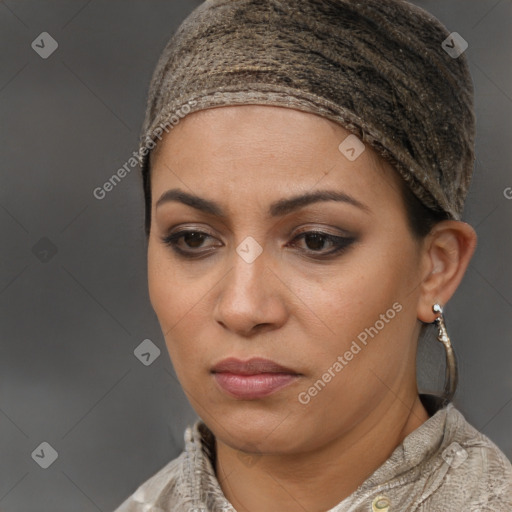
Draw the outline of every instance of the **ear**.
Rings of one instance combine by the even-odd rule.
[[[437,303],[444,307],[456,290],[462,279],[477,245],[477,236],[475,230],[466,222],[451,220],[445,220],[436,224],[425,240],[423,253],[424,277],[420,287],[421,291],[418,302],[417,316],[420,321],[427,323],[432,323],[438,315],[432,311],[432,306]]]

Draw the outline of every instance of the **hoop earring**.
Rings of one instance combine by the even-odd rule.
[[[432,308],[434,313],[439,315],[433,322],[437,327],[438,331],[437,338],[443,345],[445,349],[446,360],[445,373],[445,378],[443,398],[444,405],[451,402],[456,391],[458,382],[458,369],[456,357],[452,347],[450,339],[447,333],[446,327],[443,314],[443,309],[440,304],[436,303]]]

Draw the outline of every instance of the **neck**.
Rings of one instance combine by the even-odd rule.
[[[427,420],[429,416],[416,393],[407,402],[410,406],[406,407],[403,400],[395,400],[392,404],[384,403],[353,429],[314,451],[289,454],[264,454],[255,456],[251,464],[236,450],[216,439],[216,474],[223,493],[238,512],[267,512],[271,510],[285,510],[289,512],[326,512],[351,494],[380,466],[386,461],[403,439]]]

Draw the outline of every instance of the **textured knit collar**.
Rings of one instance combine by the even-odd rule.
[[[385,462],[351,495],[327,512],[337,512],[343,510],[348,506],[367,499],[369,494],[374,495],[387,492],[417,479],[420,473],[435,472],[441,458],[433,456],[450,443],[454,433],[464,420],[463,416],[450,404],[435,411],[439,403],[427,402],[422,395],[422,400],[431,416],[429,419],[408,435]],[[188,487],[187,495],[194,501],[199,500],[200,505],[208,504],[208,510],[220,510],[227,512],[236,512],[223,494],[215,474],[215,437],[202,420],[198,420],[194,425],[186,429],[185,436],[186,471],[184,484]],[[424,491],[426,496],[438,486],[434,481],[431,486]],[[439,475],[440,479],[445,475]]]

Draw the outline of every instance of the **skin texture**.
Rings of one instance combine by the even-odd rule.
[[[415,240],[409,229],[396,173],[368,147],[355,161],[349,161],[337,148],[350,133],[323,117],[281,107],[251,105],[216,108],[190,114],[162,139],[152,156],[152,224],[148,244],[148,282],[151,302],[159,320],[176,373],[192,406],[217,437],[216,473],[224,493],[238,512],[298,511],[319,512],[328,510],[354,491],[428,415],[418,398],[415,369],[416,346],[421,322],[434,322],[433,303],[446,304],[461,280],[476,246],[476,232],[464,222],[450,221],[440,222],[424,240]],[[254,400],[233,399],[220,389],[210,371],[213,365],[230,356],[245,360],[255,356],[268,358],[301,374],[292,384],[267,397]],[[397,302],[403,308],[395,315],[306,405],[297,400],[347,351],[360,333],[371,326]],[[270,204],[280,199],[322,188],[346,193],[367,206],[367,210],[340,201],[318,202],[274,219],[266,215]],[[155,204],[164,192],[174,187],[219,203],[227,215],[223,219],[175,201]],[[198,259],[181,258],[161,239],[184,228],[208,234],[205,239],[181,237],[177,244],[184,250],[206,255]],[[342,253],[322,259],[317,257],[335,248],[328,239],[296,236],[313,230],[354,239]],[[249,264],[235,250],[250,235],[264,251]]]

